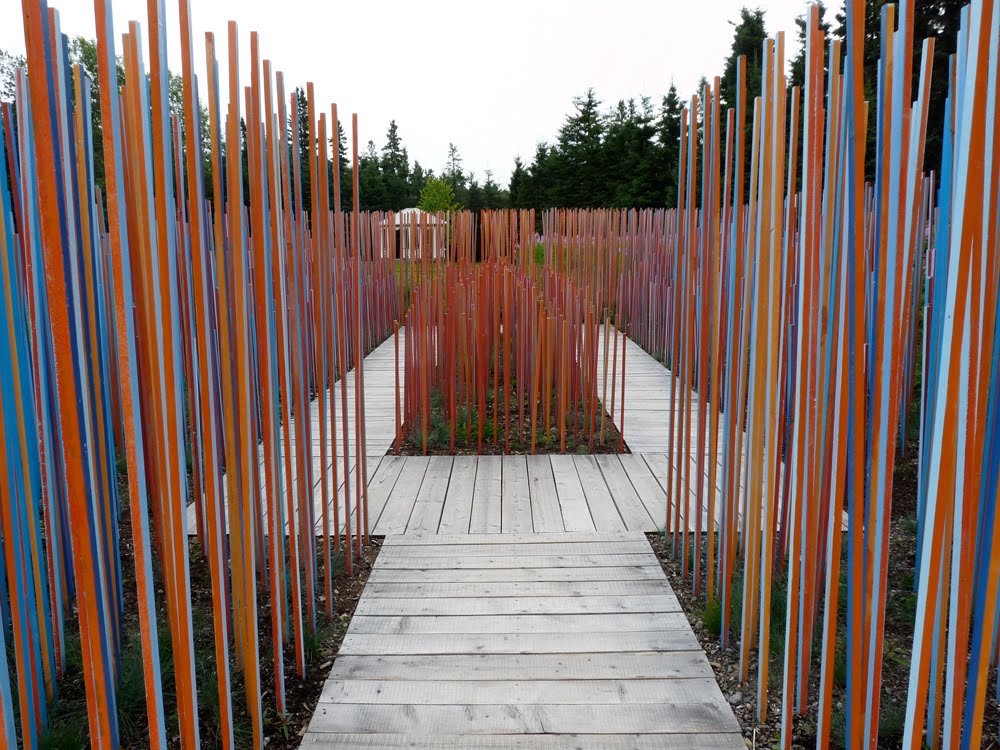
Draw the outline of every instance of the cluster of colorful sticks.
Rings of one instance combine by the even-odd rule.
[[[980,747],[989,668],[997,662],[1000,516],[997,512],[1000,460],[1000,343],[998,335],[998,211],[1000,128],[997,121],[1000,4],[978,0],[962,11],[961,39],[947,69],[933,72],[949,81],[943,159],[938,174],[923,172],[933,40],[924,40],[914,87],[913,1],[882,7],[877,100],[862,99],[863,2],[847,1],[847,40],[824,43],[815,6],[807,13],[805,85],[787,87],[783,35],[765,43],[761,92],[746,92],[746,62],[739,61],[736,106],[722,113],[718,78],[703,91],[701,124],[697,96],[683,115],[678,210],[635,216],[635,226],[653,226],[638,248],[623,217],[617,251],[641,260],[627,267],[617,301],[619,313],[653,350],[661,347],[674,375],[668,447],[666,528],[696,588],[723,601],[723,640],[730,639],[730,606],[743,608],[738,640],[742,677],[748,678],[752,650],[757,649],[758,715],[766,718],[772,583],[776,574],[788,576],[782,697],[783,745],[790,747],[792,716],[818,700],[820,747],[830,741],[836,651],[846,652],[846,746],[874,747],[879,723],[893,469],[920,367],[919,575],[904,747]],[[866,119],[876,118],[875,179],[865,184]],[[815,646],[820,647],[818,695],[808,695]],[[729,603],[739,578],[743,600]],[[655,299],[659,307],[650,314],[645,299]]]
[[[671,291],[669,268],[678,212],[673,209],[638,210],[604,209],[595,210],[553,209],[543,214],[541,238],[546,264],[566,273],[580,286],[590,286],[600,309],[613,317],[617,327],[653,356],[662,356],[669,318],[664,315]]]
[[[351,475],[350,445],[364,445],[364,379],[359,368],[351,407],[344,376],[369,348],[388,336],[401,311],[395,260],[384,252],[381,218],[331,209],[340,204],[339,170],[333,169],[333,188],[303,193],[300,138],[307,138],[311,174],[326,173],[338,111],[321,112],[308,86],[308,133],[299,133],[298,98],[261,58],[256,34],[251,35],[249,84],[241,87],[236,24],[228,26],[228,108],[220,104],[220,72],[213,34],[205,35],[208,81],[196,81],[189,0],[179,0],[185,123],[199,122],[199,89],[208,103],[209,129],[185,128],[169,113],[164,0],[149,1],[148,60],[140,24],[132,22],[117,48],[109,2],[95,0],[99,83],[67,62],[67,40],[46,0],[22,1],[28,66],[17,75],[16,101],[2,104],[0,178],[0,390],[4,405],[0,431],[0,654],[13,653],[16,683],[0,655],[0,747],[37,748],[66,661],[67,624],[77,608],[91,745],[118,748],[117,684],[123,648],[123,579],[119,526],[125,507],[117,485],[116,456],[125,457],[150,747],[163,748],[175,732],[183,748],[199,747],[199,719],[192,625],[187,511],[190,500],[212,585],[215,673],[219,729],[224,746],[234,745],[230,648],[243,682],[255,747],[263,747],[263,695],[271,694],[277,715],[285,713],[284,647],[291,641],[298,675],[305,674],[305,638],[316,626],[318,601],[333,616],[331,546],[339,548],[343,514],[346,566],[367,541],[366,490],[359,478],[338,502],[338,459],[345,479]],[[159,659],[158,599],[162,598],[172,645],[177,727],[167,727]],[[95,187],[90,88],[99,84],[106,194]],[[267,597],[273,655],[260,655],[258,597]],[[205,198],[202,153],[210,153],[215,196],[242,196],[243,200],[211,203]],[[273,659],[274,686],[261,686],[261,660]],[[336,379],[340,378],[340,434],[337,438]],[[118,54],[125,72],[121,87],[115,70]],[[321,456],[313,457],[317,421]],[[314,457],[326,468],[314,479]],[[355,458],[364,477],[364,450]]]
[[[447,429],[448,450],[454,452],[457,433],[482,453],[484,440],[511,452],[512,421],[525,450],[535,453],[538,441],[556,441],[565,452],[568,432],[575,442],[593,449],[595,440],[603,444],[608,426],[603,402],[618,382],[624,404],[624,378],[616,378],[605,351],[603,374],[599,372],[600,329],[599,295],[550,263],[535,267],[532,213],[496,212],[484,216],[482,262],[471,262],[472,253],[460,244],[441,253],[413,290],[405,321],[407,335],[404,346],[404,404],[397,416],[397,451],[406,435],[426,453],[433,410],[438,409]],[[464,212],[440,218],[459,227],[475,226],[474,217]],[[471,238],[476,232],[456,231],[456,238]],[[612,366],[617,369],[617,335]],[[618,434],[618,451],[624,448],[623,438]]]

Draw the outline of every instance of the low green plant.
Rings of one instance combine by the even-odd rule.
[[[879,714],[879,723],[878,734],[880,746],[887,746],[899,743],[903,738],[905,723],[905,710],[903,706],[894,702],[883,702]]]
[[[534,247],[534,263],[537,265],[543,265],[545,261],[545,247],[543,243],[536,243]]]
[[[722,605],[718,598],[714,596],[706,601],[703,617],[704,626],[708,632],[717,637],[721,635],[722,627]]]

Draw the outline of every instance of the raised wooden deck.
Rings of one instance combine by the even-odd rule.
[[[710,667],[645,537],[635,530],[615,533],[576,532],[497,535],[387,535],[302,745],[308,748],[520,748],[527,750],[658,748],[745,748],[738,725],[715,680]]]

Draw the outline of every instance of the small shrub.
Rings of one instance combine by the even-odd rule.
[[[721,603],[717,597],[713,597],[706,602],[703,619],[706,630],[713,635],[717,637],[721,635],[722,625],[722,608]]]
[[[836,705],[832,711],[830,731],[831,745],[835,747],[846,747],[847,732],[846,727],[846,711],[842,705]]]
[[[846,647],[842,639],[838,639],[838,643],[835,653],[833,678],[835,686],[841,689],[846,688],[847,682],[847,670]]]
[[[889,702],[882,705],[880,709],[878,734],[880,746],[892,745],[900,742],[903,738],[905,723],[905,710],[900,704]]]
[[[537,265],[543,265],[545,261],[545,247],[543,243],[536,243],[534,247],[534,263]]]

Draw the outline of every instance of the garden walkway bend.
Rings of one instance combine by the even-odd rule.
[[[662,477],[658,460],[636,454],[622,458],[536,459],[504,461],[463,460],[419,461],[376,455],[369,462],[370,524],[385,540],[302,744],[303,748],[546,750],[744,749],[738,723],[713,677],[713,672],[644,534],[662,524]],[[648,388],[658,371],[645,362],[634,370]],[[651,358],[668,389],[669,373]],[[371,426],[387,423],[368,408]],[[630,363],[648,355],[629,349]]]

